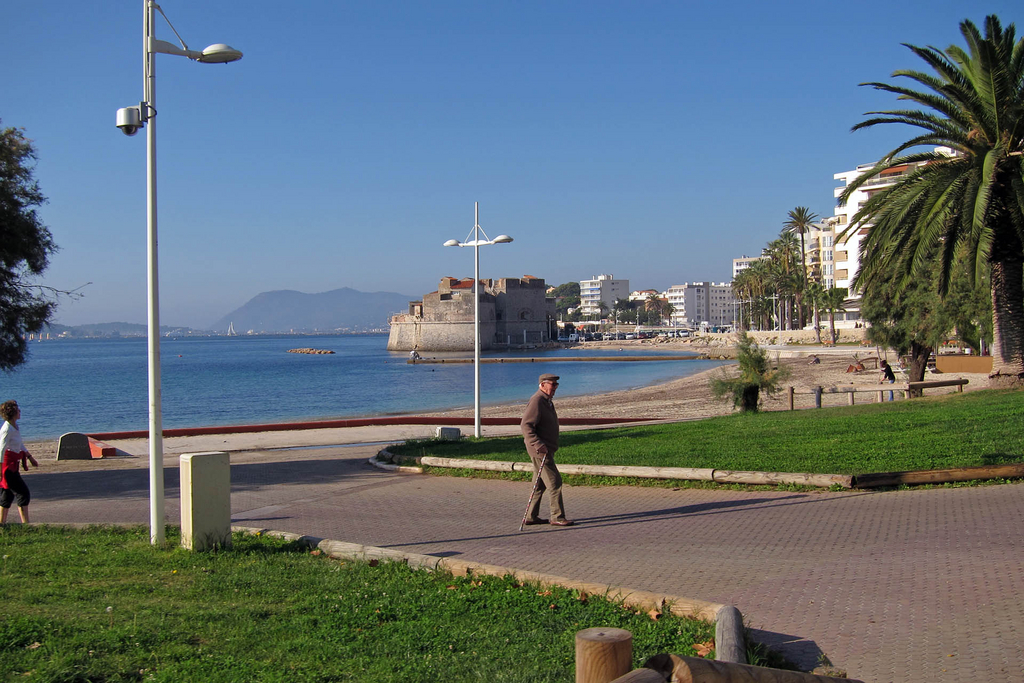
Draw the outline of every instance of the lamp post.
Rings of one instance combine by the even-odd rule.
[[[454,239],[444,242],[444,246],[473,247],[475,267],[474,272],[474,298],[475,302],[474,311],[474,437],[481,438],[480,378],[480,302],[479,247],[487,245],[512,242],[513,238],[507,235],[502,234],[491,240],[484,232],[484,239],[480,240],[480,235],[483,231],[479,224],[479,203],[475,202],[475,225],[464,243]]]
[[[214,44],[201,51],[189,49],[155,0],[144,0],[144,100],[137,106],[117,110],[116,124],[127,136],[135,135],[140,127],[147,127],[147,219],[148,349],[150,509],[150,527],[151,543],[157,545],[164,541],[164,493],[160,364],[159,347],[160,341],[159,318],[157,214],[156,153],[155,55],[159,53],[183,56],[202,63],[225,63],[240,60],[243,53],[224,44]],[[160,12],[182,47],[155,38],[155,12]]]

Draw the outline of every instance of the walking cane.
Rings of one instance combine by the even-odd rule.
[[[536,494],[541,482],[541,473],[546,463],[548,456],[545,452],[540,466],[537,472],[532,492],[526,509],[524,515],[519,531],[523,531],[533,499]]]

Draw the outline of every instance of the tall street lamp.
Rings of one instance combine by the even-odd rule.
[[[480,302],[479,246],[512,242],[513,238],[507,235],[502,234],[491,240],[483,231],[479,224],[479,206],[478,201],[475,205],[475,225],[464,243],[454,239],[444,242],[444,246],[473,247],[475,254],[474,287],[475,310],[474,317],[474,437],[481,437],[480,380]],[[482,232],[485,239],[479,239]]]
[[[201,51],[190,50],[157,3],[152,0],[144,0],[144,99],[136,106],[117,110],[116,125],[125,135],[134,136],[140,128],[147,126],[147,155],[148,275],[148,356],[150,479],[150,520],[151,542],[154,546],[164,541],[164,489],[159,345],[160,341],[158,279],[156,153],[155,56],[159,53],[183,56],[195,61],[206,63],[225,63],[240,60],[243,53],[225,44],[214,44]],[[180,42],[181,47],[155,38],[155,12],[159,12]]]

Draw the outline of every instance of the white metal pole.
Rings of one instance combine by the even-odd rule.
[[[155,54],[150,49],[154,31],[153,0],[144,0],[144,65],[145,77],[144,86],[146,111],[142,113],[146,120],[147,134],[148,286],[148,350],[150,489],[150,520],[151,544],[156,545],[162,544],[165,538],[164,521],[164,484],[162,434],[159,311],[158,272],[157,205],[155,90]]]
[[[481,437],[480,377],[480,301],[479,246],[480,234],[478,201],[475,205],[474,251],[475,255],[475,275],[474,280],[475,302],[474,362],[474,434],[477,439]]]

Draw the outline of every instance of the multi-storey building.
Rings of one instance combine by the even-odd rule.
[[[737,316],[736,300],[733,294],[731,283],[697,282],[671,286],[664,294],[673,308],[671,319],[673,325],[683,327],[695,327],[704,326],[721,327],[733,325]]]
[[[835,261],[836,253],[835,238],[836,232],[835,227],[836,221],[835,217],[829,217],[817,224],[812,225],[804,235],[805,261],[807,268],[807,277],[809,282],[817,282],[827,289],[835,286]]]
[[[740,258],[733,259],[733,262],[732,276],[734,280],[738,274],[749,267],[755,262],[761,258],[761,256],[755,257],[748,257],[745,255]]]
[[[630,292],[628,279],[616,280],[612,274],[595,275],[591,280],[580,281],[581,312],[584,317],[599,316],[601,312],[600,304],[603,303],[609,311],[613,310],[616,300],[628,298]]]
[[[838,201],[835,210],[835,215],[831,220],[836,237],[849,228],[853,217],[873,194],[892,185],[922,165],[920,162],[890,168],[878,176],[868,181],[854,192],[845,202]],[[850,231],[842,240],[835,243],[835,286],[851,289],[851,295],[856,295],[850,284],[860,266],[861,243],[872,227],[868,224],[861,224]],[[838,199],[852,181],[871,169],[876,164],[861,164],[854,170],[834,174],[834,179],[843,181],[844,185],[834,189],[834,196]],[[955,153],[950,148],[936,147],[935,152],[951,156]]]

